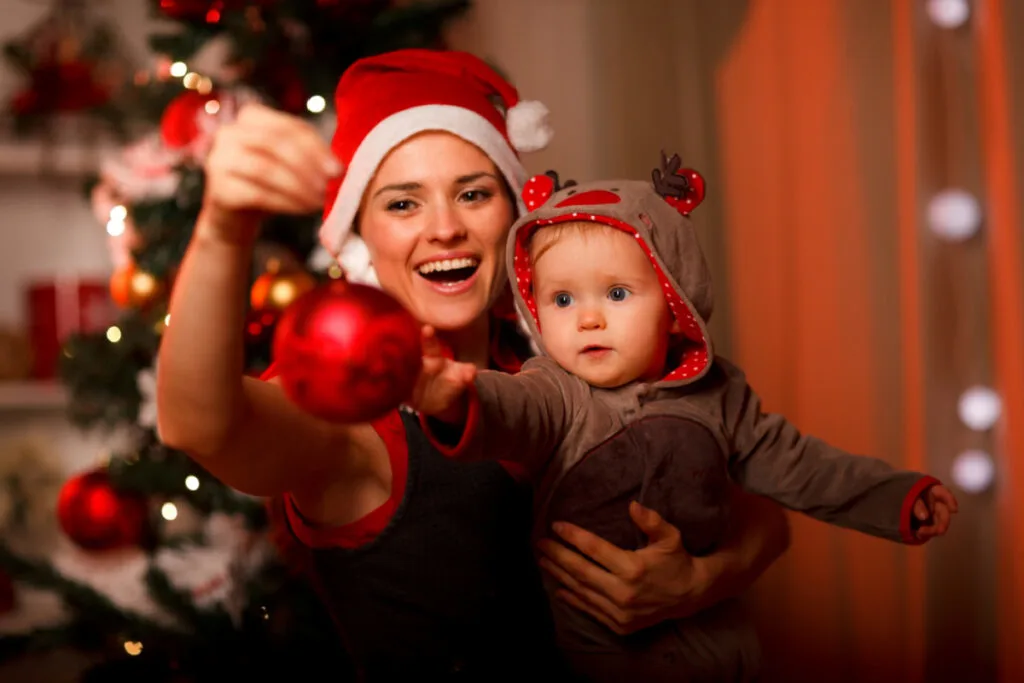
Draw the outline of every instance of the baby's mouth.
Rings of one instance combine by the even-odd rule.
[[[460,282],[472,277],[479,267],[480,260],[474,257],[461,257],[428,262],[418,267],[415,271],[423,278],[435,283],[445,283]]]
[[[611,350],[609,347],[597,345],[588,345],[582,349],[581,353],[588,355],[599,355]]]

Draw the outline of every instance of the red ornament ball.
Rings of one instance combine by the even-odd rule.
[[[336,280],[304,294],[284,311],[275,330],[273,353],[284,391],[292,401],[311,414],[332,422],[351,423],[372,421],[397,407],[410,396],[422,365],[421,324],[387,293],[373,287]]]
[[[68,537],[80,547],[87,550],[107,550],[140,545],[146,530],[148,513],[145,499],[140,496],[115,490],[107,472],[101,468],[72,477],[64,483],[58,498],[57,507],[58,521]]]
[[[189,90],[174,98],[163,112],[160,125],[160,131],[164,144],[170,149],[176,150],[184,148],[193,143],[200,134],[199,116],[213,116],[205,110],[207,103],[218,98],[219,94],[215,92],[204,94]]]

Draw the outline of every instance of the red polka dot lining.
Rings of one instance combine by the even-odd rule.
[[[675,289],[655,259],[650,248],[631,225],[610,217],[574,212],[548,219],[542,219],[522,227],[517,232],[515,243],[514,264],[516,284],[539,332],[540,328],[536,304],[532,294],[532,272],[527,246],[530,236],[540,227],[571,221],[589,221],[610,226],[632,235],[651,261],[674,317],[679,323],[683,333],[693,344],[684,349],[679,365],[665,376],[662,381],[691,379],[703,373],[708,364],[708,344],[694,311]]]

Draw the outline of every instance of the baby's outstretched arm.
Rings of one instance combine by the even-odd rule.
[[[547,462],[555,453],[572,426],[573,418],[569,395],[580,391],[577,380],[561,370],[550,359],[533,359],[525,364],[522,371],[514,375],[488,370],[481,370],[442,356],[439,346],[428,328],[424,337],[424,367],[409,405],[420,412],[422,426],[427,436],[444,455],[462,460],[497,460],[522,463],[530,470]]]
[[[727,429],[731,443],[730,471],[735,480],[746,490],[772,499],[784,506],[828,523],[895,541],[916,545],[945,532],[950,517],[944,509],[931,521],[921,517],[916,503],[933,499],[936,491],[946,491],[938,480],[922,473],[900,470],[880,459],[846,452],[810,435],[804,434],[781,415],[762,412],[760,400],[738,368],[725,365],[729,386],[722,403],[725,408]],[[929,512],[937,510],[929,504]]]
[[[444,356],[441,346],[432,327],[424,325],[422,333],[423,365],[410,399],[409,404],[423,415],[437,419],[448,425],[464,427],[467,418],[469,402],[468,394],[476,374],[476,367],[469,363],[458,362]]]

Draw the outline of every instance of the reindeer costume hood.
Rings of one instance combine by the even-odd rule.
[[[601,181],[578,185],[570,181],[560,188],[557,174],[550,171],[527,182],[522,193],[523,204],[531,211],[520,218],[510,231],[506,252],[508,271],[512,277],[517,306],[540,351],[544,351],[532,288],[533,277],[528,248],[530,238],[536,231],[555,224],[580,221],[599,223],[633,235],[652,263],[672,313],[686,339],[678,361],[662,380],[663,386],[680,386],[694,382],[707,373],[713,361],[712,343],[706,326],[713,310],[713,295],[710,275],[689,214],[704,198],[704,180],[696,171],[682,167],[678,155],[666,160],[663,154],[661,167],[653,172],[652,182],[629,180]]]

